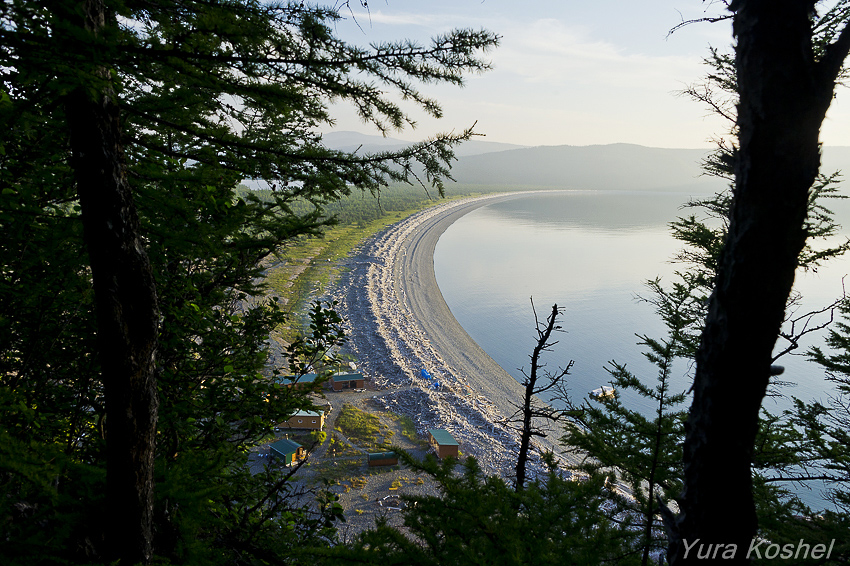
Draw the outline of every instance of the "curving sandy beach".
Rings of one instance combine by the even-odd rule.
[[[348,324],[349,348],[360,360],[360,369],[380,391],[374,401],[384,408],[411,416],[423,437],[429,428],[446,428],[459,440],[462,454],[475,456],[485,471],[510,476],[515,465],[518,446],[518,435],[500,423],[513,413],[523,394],[523,388],[471,339],[455,319],[440,293],[434,274],[433,253],[439,237],[457,219],[478,207],[497,201],[521,197],[524,193],[508,193],[449,202],[427,209],[392,226],[368,241],[346,261],[350,270],[342,277],[334,295]],[[553,432],[548,439],[536,442],[538,449],[555,449],[559,432]],[[423,368],[442,385],[435,390],[431,381],[421,375]],[[530,472],[541,471],[535,465]]]

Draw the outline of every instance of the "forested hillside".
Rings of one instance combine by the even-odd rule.
[[[394,184],[381,189],[379,193],[374,194],[363,192],[344,195],[336,200],[322,205],[323,217],[336,219],[340,224],[351,224],[362,225],[378,219],[391,212],[413,211],[443,199],[434,191],[422,186]],[[473,186],[456,183],[450,183],[445,186],[444,194],[446,198],[515,190],[513,187],[477,185]],[[244,184],[238,189],[241,195],[251,194],[265,201],[269,201],[275,193],[269,189],[249,189]],[[305,199],[291,203],[293,210],[302,215],[315,210],[315,206]]]

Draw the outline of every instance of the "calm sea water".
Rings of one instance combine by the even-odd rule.
[[[612,360],[622,363],[645,382],[653,383],[658,371],[644,358],[637,334],[663,339],[665,329],[651,305],[637,299],[638,295],[650,296],[644,282],[657,277],[672,282],[674,271],[682,268],[669,260],[682,245],[671,237],[668,223],[683,213],[679,207],[690,198],[688,194],[604,191],[560,191],[526,196],[481,207],[459,219],[440,238],[434,258],[437,281],[448,306],[469,335],[509,373],[520,380],[520,368],[528,368],[535,337],[533,301],[538,314],[544,318],[554,303],[565,308],[559,345],[544,360],[552,369],[574,359],[570,380],[571,394],[576,401],[611,379],[605,369]],[[798,286],[805,297],[804,308],[828,304],[842,293],[841,277],[850,271],[850,262],[843,259],[816,272],[798,275]],[[785,357],[780,363],[787,368],[783,379],[798,384],[782,391],[804,399],[824,399],[829,388],[819,368],[801,359]],[[683,391],[690,386],[691,368],[684,362],[674,369],[674,386]],[[642,397],[627,392],[623,401],[642,412],[653,409]],[[788,402],[780,399],[766,401],[777,408],[788,407]],[[815,337],[805,345],[820,343]]]
[[[644,358],[637,334],[663,339],[665,328],[650,305],[637,299],[638,294],[649,295],[643,283],[657,277],[670,282],[677,267],[669,261],[681,245],[670,236],[668,224],[683,212],[678,208],[689,199],[689,194],[561,191],[522,197],[481,207],[459,219],[439,239],[434,259],[437,282],[450,309],[467,332],[504,369],[520,381],[520,368],[529,368],[529,355],[535,343],[535,326],[531,298],[540,317],[545,318],[554,303],[565,308],[559,344],[543,360],[551,370],[575,360],[569,381],[571,398],[577,402],[611,378],[605,369],[611,360],[626,364],[628,369],[647,384],[654,384],[658,370]],[[850,259],[839,259],[813,273],[797,274],[797,289],[806,297],[798,313],[829,304],[842,294],[842,276],[850,272]],[[781,392],[807,400],[824,400],[833,389],[824,379],[823,371],[800,356],[785,356],[780,363],[787,369],[781,379],[797,384],[782,388]],[[693,368],[683,362],[673,369],[673,387],[683,392],[690,387]],[[625,405],[647,414],[654,410],[649,401],[631,392],[620,392]],[[796,490],[805,503],[818,509],[826,506],[816,485],[814,490]],[[768,398],[764,405],[775,412],[791,406],[788,398]],[[846,203],[836,211],[845,226],[850,226],[850,206]],[[815,336],[800,346],[800,351],[821,343],[821,336]]]

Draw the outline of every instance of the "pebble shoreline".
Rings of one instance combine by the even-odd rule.
[[[430,428],[445,428],[458,440],[462,455],[475,457],[484,473],[513,477],[519,445],[519,434],[504,424],[522,398],[523,388],[484,352],[459,325],[448,308],[436,284],[433,265],[433,251],[439,236],[458,218],[476,208],[495,201],[516,198],[517,192],[452,201],[432,207],[398,222],[367,241],[342,263],[348,268],[328,297],[338,302],[337,309],[345,320],[349,337],[347,348],[359,360],[359,369],[378,391],[373,400],[384,409],[409,416],[415,423],[419,434],[426,439]],[[541,450],[551,450],[564,459],[563,452],[556,443],[561,431],[555,430],[546,438],[535,441],[528,478],[544,472],[539,456]],[[421,375],[424,368],[441,386],[435,390],[432,381]]]

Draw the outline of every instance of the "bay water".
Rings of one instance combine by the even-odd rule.
[[[670,261],[683,244],[673,239],[668,224],[679,216],[700,211],[680,209],[693,196],[685,193],[618,191],[554,191],[533,193],[485,205],[460,218],[443,233],[435,250],[434,263],[438,286],[457,321],[496,362],[519,381],[529,368],[529,357],[536,340],[534,310],[543,321],[555,303],[564,309],[557,345],[541,359],[551,371],[574,360],[568,381],[571,399],[579,404],[589,391],[608,383],[611,360],[623,364],[646,384],[654,386],[658,370],[644,357],[638,334],[662,340],[666,329],[650,304],[638,298],[651,296],[644,282],[659,277],[669,285],[674,279],[674,272],[686,267]],[[850,260],[841,257],[814,272],[798,273],[796,287],[805,298],[797,314],[829,304],[842,295],[842,277],[850,271]],[[822,370],[801,356],[786,355],[778,363],[787,368],[781,380],[794,383],[779,390],[787,396],[824,401],[833,390]],[[672,389],[685,392],[691,385],[693,368],[683,360],[673,368]],[[655,410],[650,401],[629,391],[621,392],[624,405],[647,414]],[[788,397],[771,397],[764,402],[769,411],[779,411],[792,406]],[[812,345],[822,345],[822,333],[809,336],[796,351],[801,354]],[[837,216],[850,219],[846,204]]]

